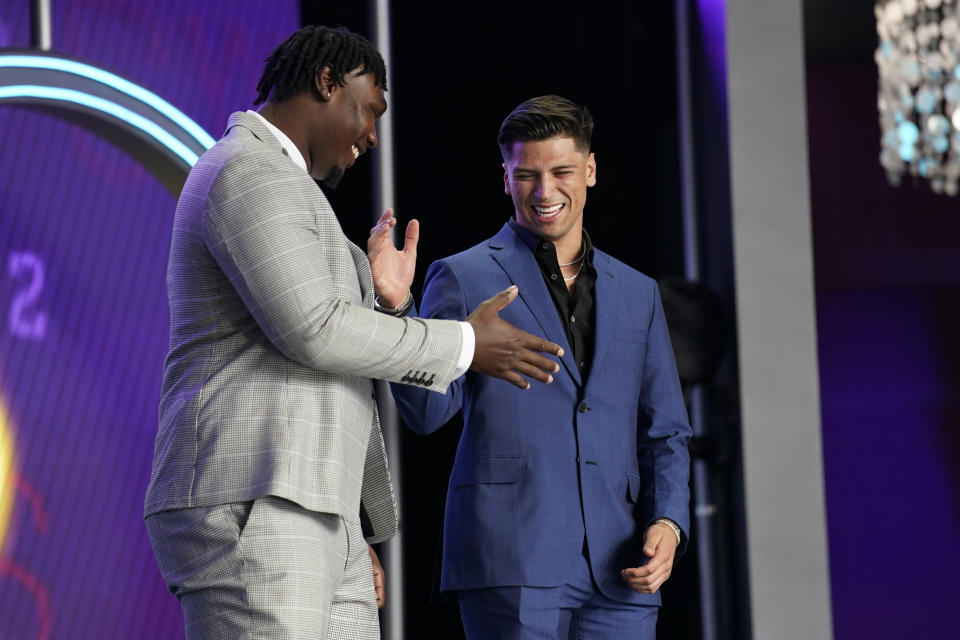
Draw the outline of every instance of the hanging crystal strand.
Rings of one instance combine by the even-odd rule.
[[[953,196],[958,194],[960,177],[960,11],[955,0],[948,0],[943,9],[944,17],[941,23],[939,49],[943,59],[944,81],[943,95],[944,105],[944,116],[949,115],[950,121],[945,117],[938,119],[935,125],[948,142],[944,160],[943,171],[946,194]]]
[[[960,42],[960,26],[956,0],[881,0],[875,7],[879,45],[875,53],[879,74],[878,108],[882,133],[880,161],[893,185],[899,184],[905,172],[927,179],[935,192],[957,195],[960,176]]]

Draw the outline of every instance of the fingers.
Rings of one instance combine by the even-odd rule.
[[[391,208],[385,211],[378,219],[375,225],[371,228],[370,233],[371,236],[381,234],[385,231],[387,231],[396,225],[397,221],[395,217],[393,217],[393,209]]]
[[[537,372],[550,373],[558,373],[560,369],[559,364],[553,360],[533,351],[525,350],[521,356],[522,361],[526,368]]]
[[[664,539],[667,534],[661,531],[662,527],[658,525],[652,525],[645,534],[644,539],[643,553],[650,557],[647,563],[640,567],[625,569],[621,571],[622,578],[636,591],[643,593],[654,593],[671,575],[675,551],[673,545]]]
[[[650,559],[646,564],[641,567],[634,569],[635,575],[642,577],[659,574],[672,566],[672,558],[669,562],[664,554],[658,554],[650,558]]]
[[[370,233],[371,237],[381,235],[388,231],[395,226],[397,221],[396,218],[391,218],[384,221],[379,221],[375,226],[371,228]]]
[[[389,233],[392,228],[397,224],[397,220],[393,216],[393,209],[387,209],[378,219],[376,224],[370,230],[370,234],[367,241],[368,255],[372,252],[379,252],[388,246],[393,248],[393,243]]]
[[[509,367],[512,371],[546,384],[552,383],[554,379],[552,374],[558,373],[560,369],[559,363],[527,347],[516,350],[513,356],[514,362]],[[563,352],[562,348],[551,342],[536,337],[523,331],[508,325],[514,332],[520,333],[524,343],[531,345],[543,352],[552,353],[562,356]],[[524,384],[519,384],[513,379],[507,379],[518,387],[526,389],[530,387],[524,379]]]
[[[404,245],[403,250],[405,252],[415,252],[416,250],[419,238],[419,223],[417,219],[411,219],[408,223],[406,228]]]
[[[375,593],[377,605],[378,608],[383,608],[385,604],[385,586],[383,572],[379,573],[374,573],[374,579]]]
[[[552,373],[559,372],[559,365],[551,360],[537,356],[529,351],[529,358],[540,358],[544,364],[532,364],[528,362],[522,361],[517,362],[511,370],[507,370],[497,373],[491,374],[501,378],[520,388],[525,390],[530,388],[530,384],[523,376],[536,380],[545,384],[551,384],[554,380]]]
[[[512,286],[494,296],[486,301],[492,304],[496,312],[500,311],[511,303],[517,296],[519,291],[517,285],[512,285]]]
[[[526,377],[548,385],[554,381],[553,374],[559,372],[560,368],[558,363],[528,350],[524,349],[512,364],[507,364],[506,368],[496,371],[486,371],[490,375],[499,377],[524,390],[529,389],[530,385]]]
[[[502,374],[501,378],[522,389],[526,390],[530,388],[530,384],[522,376],[517,373],[512,371],[509,371]]]
[[[647,531],[645,537],[643,549],[643,553],[650,557],[654,556],[663,537],[662,533],[658,530],[659,528],[650,527]]]
[[[531,356],[525,360],[543,368],[555,372],[559,370],[559,366],[551,360],[533,353],[534,352],[549,353],[558,357],[562,357],[564,353],[563,349],[557,344],[522,331],[524,339],[524,347],[531,351]],[[553,366],[546,364],[551,362]]]
[[[624,580],[631,588],[640,593],[655,593],[671,575],[672,566],[661,567],[653,573],[645,574],[641,572],[649,567],[645,566],[644,567],[625,569],[621,571],[621,575]]]
[[[372,228],[367,241],[368,254],[372,251],[382,251],[386,247],[394,248],[393,242],[389,234],[390,229],[395,225],[396,221],[393,217],[391,219]]]
[[[519,363],[516,368],[517,371],[521,371],[526,376],[547,384],[553,383],[553,377],[550,372],[556,372],[560,369],[556,363],[548,361],[553,366],[541,367],[526,363]]]
[[[378,608],[383,608],[385,601],[385,575],[382,566],[374,549],[368,545],[368,549],[373,570],[373,579],[375,590],[375,595]]]
[[[519,330],[523,338],[522,342],[523,346],[530,350],[553,354],[561,358],[564,353],[563,349],[558,345],[529,333]],[[481,304],[490,303],[498,314],[517,297],[519,290],[516,284],[498,293]],[[546,365],[538,361],[528,359],[526,360],[549,371],[556,372],[558,368],[555,363],[551,365]]]
[[[519,329],[499,317],[499,312],[518,297],[518,287],[511,286],[481,303],[466,319],[473,327],[476,340],[473,360],[469,368],[507,381],[521,389],[530,389],[530,379],[546,384],[554,381],[553,374],[560,372],[559,364],[541,353],[562,357],[564,352],[559,345]]]
[[[669,577],[672,571],[672,560],[658,556],[653,558],[643,566],[634,568],[628,568],[621,571],[621,576],[634,589],[644,593],[652,593]]]

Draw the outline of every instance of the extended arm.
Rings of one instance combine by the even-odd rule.
[[[467,378],[466,373],[453,381],[444,395],[430,393],[422,389],[406,385],[391,383],[391,391],[401,416],[410,427],[422,434],[429,434],[445,424],[461,408],[465,383]],[[426,275],[423,298],[420,312],[424,317],[457,320],[464,320],[467,315],[466,303],[460,283],[452,269],[445,262],[439,261],[431,265]],[[416,308],[411,312],[416,313]]]
[[[466,317],[461,317],[470,327],[463,326],[464,331],[473,337],[474,351],[464,361],[469,360],[469,368],[494,377],[502,378],[521,388],[529,388],[530,384],[524,376],[546,383],[552,382],[552,373],[559,371],[559,364],[537,352],[562,356],[562,351],[558,345],[518,329],[499,318],[499,312],[516,298],[518,291],[516,287],[511,287],[482,302]],[[368,242],[368,254],[377,294],[383,298],[387,307],[396,307],[408,299],[409,287],[413,278],[419,234],[419,225],[415,219],[408,223],[402,250],[395,249],[389,231],[396,223],[392,210],[387,209],[372,229]]]
[[[204,208],[203,235],[207,246],[270,342],[288,358],[319,370],[399,381],[411,368],[436,373],[435,391],[443,389],[452,377],[460,348],[459,329],[454,323],[427,323],[418,319],[397,319],[348,301],[343,294],[358,286],[350,281],[353,259],[349,246],[329,205],[307,176],[278,153],[255,153],[234,157],[224,166],[213,183]],[[331,272],[342,264],[349,270],[347,274]]]

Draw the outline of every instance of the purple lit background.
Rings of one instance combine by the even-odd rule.
[[[0,311],[0,394],[16,437],[16,461],[21,481],[15,499],[12,530],[3,551],[0,579],[0,638],[40,638],[44,631],[44,610],[50,638],[182,637],[182,614],[159,577],[142,522],[142,505],[152,457],[161,369],[167,345],[168,319],[164,277],[175,199],[147,172],[122,152],[87,131],[47,115],[0,106]],[[236,1],[146,3],[133,0],[75,0],[52,2],[54,49],[113,71],[159,94],[218,138],[231,111],[249,108],[265,56],[299,24],[299,3]],[[29,47],[29,0],[12,0],[0,4],[0,47]],[[41,268],[44,281],[37,297],[11,314],[38,274]],[[42,335],[29,331],[40,313],[48,318]],[[10,260],[29,261],[30,268],[11,269]]]
[[[807,79],[811,182],[825,468],[835,638],[842,640],[865,638],[957,638],[956,605],[960,597],[960,384],[960,200],[933,194],[923,181],[906,178],[902,187],[890,187],[879,161],[880,131],[876,116],[877,69],[866,55],[843,62],[808,60]],[[872,30],[870,6],[862,18]]]

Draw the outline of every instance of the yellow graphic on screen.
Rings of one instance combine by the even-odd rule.
[[[2,555],[9,528],[15,491],[14,455],[12,427],[9,422],[1,399],[0,402],[0,557]]]

